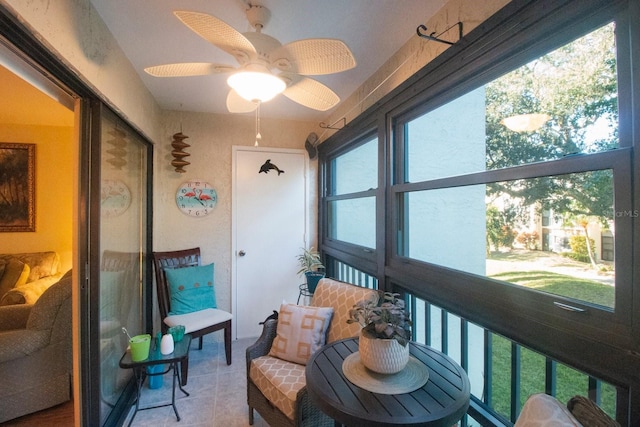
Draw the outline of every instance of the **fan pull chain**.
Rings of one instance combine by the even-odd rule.
[[[259,101],[257,102],[256,115],[256,137],[254,145],[256,147],[260,146],[259,145],[259,141],[261,141],[262,137],[260,131],[260,108],[261,102]]]

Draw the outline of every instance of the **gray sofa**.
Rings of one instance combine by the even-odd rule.
[[[34,304],[21,304],[0,307],[0,380],[0,423],[34,412],[60,404],[71,399],[72,357],[72,278],[70,270],[58,282],[46,289]]]

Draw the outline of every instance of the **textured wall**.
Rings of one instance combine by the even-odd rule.
[[[361,86],[348,98],[339,105],[325,122],[340,127],[344,117],[348,123],[407,79],[447,49],[449,45],[420,38],[417,34],[408,40],[402,48],[388,60]],[[459,21],[463,22],[463,34],[467,34],[509,2],[509,0],[450,0],[430,19],[422,23],[429,29],[425,33],[429,34],[433,32],[439,34],[443,33],[440,37],[445,40],[458,41],[458,28],[455,24]],[[325,130],[319,137],[323,141],[337,131],[331,130]]]
[[[220,308],[231,309],[231,285],[232,157],[232,146],[253,146],[255,139],[255,118],[252,114],[240,115],[220,115],[170,111],[163,114],[162,136],[155,146],[154,207],[154,250],[163,251],[199,246],[202,252],[203,263],[215,262],[216,295]],[[176,207],[175,194],[180,184],[194,178],[203,179],[212,184],[218,194],[218,201],[212,213],[202,218],[196,218],[185,215]],[[303,149],[308,134],[315,129],[316,124],[310,122],[261,119],[262,147],[269,147]],[[192,146],[184,150],[192,154],[184,159],[192,163],[186,167],[186,173],[177,173],[171,165],[172,135],[180,131],[190,137],[184,141]],[[310,239],[314,245],[316,240],[317,206],[317,159],[309,162],[309,187],[311,192],[308,210],[312,216],[310,220]]]
[[[36,216],[36,232],[2,233],[0,237],[0,253],[15,253],[54,250],[60,255],[62,272],[72,268],[72,235],[74,163],[73,147],[70,143],[73,139],[73,129],[68,127],[21,125],[3,123],[0,127],[0,141],[18,143],[36,143],[36,174],[35,178],[36,194],[35,212]]]

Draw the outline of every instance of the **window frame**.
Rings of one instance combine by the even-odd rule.
[[[335,146],[330,150],[330,144],[323,145],[323,149],[319,154],[319,194],[320,198],[319,211],[319,228],[324,231],[318,233],[319,247],[322,247],[322,251],[351,265],[357,264],[361,270],[375,277],[379,281],[381,277],[380,247],[384,247],[384,228],[380,220],[384,217],[384,205],[381,201],[385,186],[384,160],[386,151],[382,142],[385,138],[381,136],[380,129],[385,128],[376,120],[372,120],[362,129],[351,135],[351,143],[346,146]],[[332,202],[343,200],[349,200],[374,196],[376,208],[376,238],[375,249],[332,238],[332,231],[330,227],[330,206]],[[377,188],[337,195],[333,195],[335,177],[334,160],[339,157],[367,143],[377,138],[378,154],[377,158],[378,164]]]
[[[396,108],[389,114],[392,119],[392,147],[394,171],[389,208],[391,221],[387,226],[392,228],[390,247],[395,248],[403,244],[399,239],[405,219],[402,214],[406,210],[401,195],[408,192],[564,174],[611,168],[614,172],[614,197],[617,211],[633,211],[632,186],[632,172],[633,144],[625,111],[630,111],[632,106],[623,94],[631,92],[628,57],[630,53],[629,43],[621,36],[630,25],[628,17],[620,8],[622,2],[615,2],[586,17],[584,22],[573,21],[550,36],[544,37],[542,25],[536,26],[531,21],[532,32],[538,36],[527,49],[518,49],[518,42],[512,43],[514,37],[522,44],[523,33],[515,35],[503,41],[497,52],[483,52],[487,56],[502,56],[512,53],[506,61],[494,63],[486,70],[464,81],[465,70],[476,62],[485,63],[481,56],[451,72],[448,77],[453,81],[450,90],[431,95],[433,87],[438,87],[442,82],[437,74],[445,67],[439,67],[423,79],[429,85],[414,102]],[[596,153],[584,154],[546,161],[441,178],[415,183],[406,182],[405,162],[406,126],[410,121],[438,108],[512,70],[529,62],[586,34],[611,21],[616,21],[616,34],[619,102],[619,144],[617,149]],[[633,317],[632,268],[633,229],[631,217],[615,217],[616,288],[614,312],[602,310],[591,304],[559,296],[532,291],[513,285],[434,265],[397,255],[397,251],[390,252],[387,262],[387,267],[401,269],[411,263],[420,277],[427,277],[437,271],[444,272],[449,279],[444,287],[448,291],[455,290],[455,294],[464,294],[466,290],[476,303],[483,301],[489,305],[500,305],[500,301],[507,301],[514,306],[506,309],[512,315],[519,314],[550,325],[562,322],[571,332],[616,345],[627,346],[632,344]],[[454,313],[457,299],[442,294],[440,303]],[[585,312],[561,310],[556,303],[565,304]],[[579,17],[587,12],[581,8],[571,8]],[[547,25],[549,20],[562,20],[556,16],[552,18],[538,18]],[[429,286],[431,295],[440,293],[436,286]],[[552,314],[542,307],[556,308]],[[413,285],[408,288],[417,291]],[[533,16],[524,15],[533,20]]]
[[[376,176],[376,188],[336,194],[337,171],[336,164],[337,159],[367,144],[379,142],[374,129],[361,135],[354,144],[350,145],[348,150],[343,150],[333,155],[327,163],[327,169],[326,192],[325,196],[326,204],[326,222],[325,230],[327,231],[325,235],[327,242],[342,243],[365,253],[372,253],[375,248],[371,248],[354,243],[342,240],[335,237],[335,224],[334,222],[335,214],[331,212],[335,209],[334,204],[339,201],[358,200],[369,198],[374,198],[376,205],[378,204],[376,198],[379,185],[379,180]],[[377,167],[378,172],[381,170]]]

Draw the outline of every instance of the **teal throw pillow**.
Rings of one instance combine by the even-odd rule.
[[[208,265],[178,268],[165,268],[165,273],[169,287],[171,309],[168,315],[176,315],[185,314],[209,308],[217,308],[214,286],[214,263]]]

